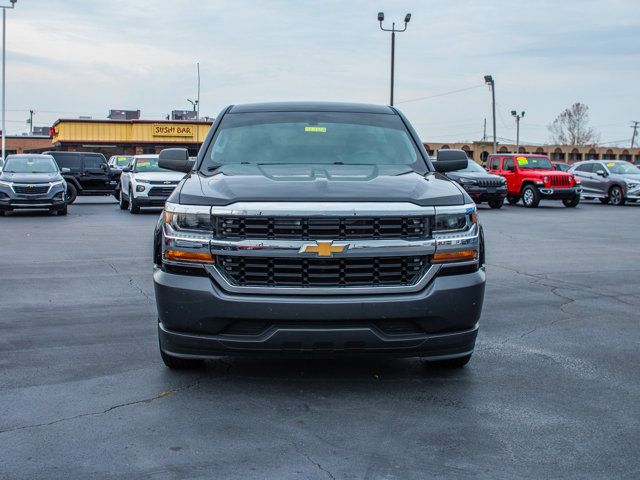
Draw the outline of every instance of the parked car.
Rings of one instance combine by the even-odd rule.
[[[119,183],[120,172],[109,168],[105,156],[99,153],[85,152],[49,151],[44,153],[53,157],[61,169],[66,169],[63,175],[67,183],[68,204],[73,203],[77,196],[85,196],[112,195],[118,198],[117,187]]]
[[[166,201],[185,174],[161,168],[158,164],[158,155],[136,155],[129,165],[123,169],[120,181],[120,196],[119,203],[121,210],[129,209],[130,213],[135,214],[139,213],[141,207],[163,207]]]
[[[507,199],[510,204],[516,204],[521,198],[525,207],[532,208],[537,207],[541,199],[561,200],[566,207],[575,207],[580,203],[581,184],[571,173],[554,170],[548,157],[543,155],[517,154],[496,154],[488,156],[488,164],[489,172],[504,177],[507,184]]]
[[[597,198],[603,203],[610,203],[614,205],[624,205],[626,201],[635,202],[640,199],[640,168],[626,161],[614,161],[606,160],[600,161],[592,160],[575,163],[570,172],[581,180],[583,188],[582,196],[587,199]]]
[[[557,171],[561,171],[565,172],[569,171],[569,170],[571,166],[565,163],[557,162],[553,163],[552,162],[553,169]]]
[[[111,169],[115,171],[120,171],[124,168],[130,164],[134,157],[130,155],[114,155],[109,158],[108,164]]]
[[[492,209],[498,209],[502,207],[507,194],[507,188],[505,179],[498,175],[490,174],[473,160],[469,160],[466,168],[444,174],[452,180],[460,184],[474,201],[477,205],[486,201]],[[435,158],[430,158],[435,167]]]
[[[46,209],[59,215],[67,215],[66,184],[63,175],[67,170],[61,171],[54,159],[50,155],[28,154],[7,155],[5,166],[0,174],[0,215],[4,215],[6,211],[32,209]]]
[[[222,355],[371,355],[420,357],[449,366],[466,365],[473,352],[484,295],[484,241],[474,202],[460,185],[437,173],[413,128],[397,109],[386,106],[326,103],[275,103],[229,106],[217,118],[202,145],[195,168],[191,165],[186,148],[162,150],[158,166],[189,174],[168,199],[154,234],[154,274],[161,358],[170,369],[195,367],[204,359]],[[462,150],[439,150],[437,168],[442,173],[467,167],[467,156]]]

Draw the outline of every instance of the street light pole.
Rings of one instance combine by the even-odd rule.
[[[1,133],[2,137],[2,160],[4,160],[6,156],[6,105],[5,101],[6,81],[6,9],[10,8],[13,9],[17,0],[10,0],[11,6],[0,6],[3,11],[2,43],[2,127],[1,125],[2,131]]]
[[[395,60],[395,34],[400,33],[406,31],[408,24],[411,18],[411,13],[406,13],[404,21],[404,27],[401,29],[395,29],[395,22],[392,23],[392,28],[388,29],[383,27],[382,23],[384,20],[384,13],[379,11],[378,16],[378,20],[380,25],[380,29],[383,31],[391,32],[391,61],[390,84],[390,106],[394,106],[394,82]]]
[[[497,154],[497,147],[496,126],[496,122],[495,99],[495,81],[491,75],[485,75],[484,77],[485,83],[489,85],[492,93],[492,109],[493,131],[493,154]]]
[[[511,110],[511,114],[516,120],[517,131],[516,134],[516,152],[514,153],[518,153],[519,149],[519,129],[520,119],[524,117],[526,112],[522,111],[519,115],[515,110]]]

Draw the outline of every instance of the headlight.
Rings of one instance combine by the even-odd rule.
[[[477,223],[477,214],[474,208],[468,208],[467,211],[456,213],[436,213],[434,232],[460,231],[470,229],[473,225]]]
[[[209,238],[213,233],[213,228],[211,218],[210,207],[177,205],[167,203],[165,207],[164,218],[164,222],[168,229],[182,236],[183,233],[194,234],[200,236],[206,234]]]
[[[477,182],[476,180],[462,177],[458,179],[458,183],[459,183],[463,185],[470,185],[477,184]]]
[[[640,183],[632,182],[627,182],[627,185],[629,189],[634,189],[640,186]]]
[[[52,182],[50,184],[51,187],[56,186],[63,185],[64,183],[64,181],[62,180],[58,181]]]
[[[549,177],[545,176],[543,179],[543,182],[546,183],[544,184],[549,183]]]
[[[146,184],[151,183],[147,180],[139,179],[135,179],[134,177],[134,182],[137,183],[142,183]]]
[[[8,187],[12,187],[12,182],[2,181],[0,181],[0,186]]]

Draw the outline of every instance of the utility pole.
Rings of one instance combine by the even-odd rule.
[[[632,124],[633,132],[633,133],[631,141],[631,148],[634,148],[635,140],[637,133],[638,127],[640,123],[639,121],[632,121],[633,125]]]
[[[395,34],[400,33],[406,31],[408,24],[411,18],[411,14],[409,13],[406,14],[404,20],[404,28],[400,29],[395,29],[395,22],[392,23],[392,28],[390,29],[385,28],[381,25],[384,20],[384,13],[379,11],[378,15],[378,19],[381,31],[391,32],[391,62],[390,85],[390,106],[394,106],[394,79],[395,57]]]
[[[199,120],[200,100],[200,74],[199,61],[197,64],[197,99],[196,101],[197,103],[196,120]]]
[[[30,118],[29,118],[28,122],[30,126],[30,135],[33,135],[33,120],[34,110],[29,110],[30,114]]]
[[[485,142],[487,137],[486,136],[486,116],[483,121],[483,142]]]
[[[492,75],[485,75],[484,77],[485,83],[489,85],[491,90],[492,96],[492,109],[493,131],[493,154],[497,154],[497,144],[496,127],[495,92],[495,82]]]
[[[522,111],[519,115],[515,110],[511,110],[511,114],[516,120],[517,129],[516,136],[516,152],[514,153],[519,153],[519,129],[520,119],[524,117],[526,112]]]

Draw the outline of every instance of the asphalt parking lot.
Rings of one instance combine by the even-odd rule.
[[[68,218],[21,213],[0,219],[0,479],[142,478],[155,479],[212,478],[406,479],[421,478],[638,478],[640,442],[640,204],[614,207],[586,201],[576,209],[563,208],[560,202],[543,202],[538,210],[507,206],[498,211],[481,208],[480,217],[486,228],[488,259],[487,291],[476,353],[467,368],[455,371],[428,369],[418,360],[282,360],[220,359],[199,372],[177,373],[164,368],[158,353],[151,269],[151,235],[159,211],[130,216],[109,199],[80,199],[70,207]]]

